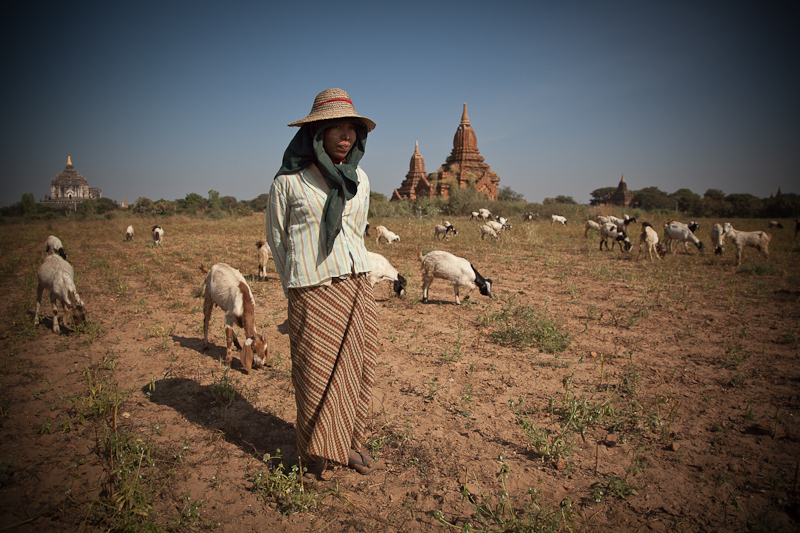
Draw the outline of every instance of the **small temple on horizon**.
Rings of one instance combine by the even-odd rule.
[[[611,196],[609,200],[609,204],[624,207],[629,207],[633,204],[635,197],[633,192],[628,191],[627,184],[624,178],[623,174],[616,191]]]
[[[72,163],[70,154],[68,154],[67,163],[63,171],[54,178],[51,179],[50,194],[39,202],[40,204],[55,207],[68,207],[73,208],[77,205],[88,199],[97,199],[102,198],[102,193],[100,189],[95,187],[89,187],[88,182],[81,174],[77,173]]]
[[[498,186],[500,179],[484,160],[478,151],[476,135],[469,121],[466,102],[464,104],[462,117],[453,140],[453,149],[446,161],[434,174],[426,175],[424,161],[419,151],[418,142],[415,142],[415,150],[411,159],[409,171],[400,187],[393,192],[391,200],[396,201],[408,199],[415,201],[421,197],[434,197],[449,198],[451,187],[464,188],[472,185],[491,200],[498,199]]]

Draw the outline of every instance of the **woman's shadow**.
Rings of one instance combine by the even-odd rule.
[[[146,385],[142,390],[152,403],[168,406],[185,417],[189,422],[218,433],[227,441],[237,446],[243,451],[260,461],[264,459],[265,454],[272,456],[281,455],[291,462],[296,455],[296,446],[294,425],[270,413],[259,410],[231,386],[236,377],[229,377],[226,369],[221,371],[213,384],[202,385],[193,380],[185,378],[165,378]]]

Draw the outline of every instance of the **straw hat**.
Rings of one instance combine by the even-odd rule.
[[[345,90],[334,88],[320,92],[316,97],[311,111],[308,116],[300,120],[288,124],[288,126],[301,126],[307,123],[324,120],[338,118],[351,118],[356,119],[366,125],[368,131],[372,131],[376,126],[375,122],[365,117],[358,115],[355,110],[349,95]]]

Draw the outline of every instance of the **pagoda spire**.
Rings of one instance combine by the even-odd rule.
[[[67,166],[71,166],[72,165],[71,158],[70,154],[68,152],[68,155]]]
[[[467,105],[465,102],[463,105],[463,111],[461,120],[460,124],[462,125],[466,124],[470,124],[468,115],[467,110]]]

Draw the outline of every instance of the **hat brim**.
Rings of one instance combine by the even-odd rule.
[[[373,130],[376,126],[375,122],[368,118],[358,115],[349,114],[332,116],[334,115],[323,116],[320,114],[313,114],[313,113],[302,119],[288,124],[291,127],[297,126],[298,127],[310,123],[323,121],[333,119],[343,119],[348,118],[359,121],[367,127],[368,132]]]

